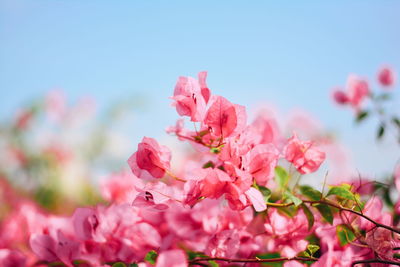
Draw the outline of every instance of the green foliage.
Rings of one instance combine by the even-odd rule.
[[[377,138],[378,140],[382,138],[383,137],[385,133],[385,129],[386,125],[382,123],[379,127],[377,131]]]
[[[121,262],[116,262],[118,263],[115,263],[111,266],[114,267],[127,267],[127,265],[126,264]]]
[[[400,130],[400,119],[396,117],[392,117],[392,121]]]
[[[312,230],[310,229],[313,227],[314,223],[314,216],[313,214],[307,206],[304,203],[299,206],[303,209],[304,213],[306,216],[308,223],[308,230]]]
[[[369,111],[365,110],[364,111],[360,111],[357,115],[356,118],[356,122],[359,123],[366,119],[368,117],[369,113]]]
[[[208,261],[210,267],[219,267],[220,265],[215,261]]]
[[[309,244],[308,246],[307,244],[307,250],[310,254],[312,256],[321,248],[317,245],[313,244]]]
[[[263,259],[272,259],[281,257],[279,253],[264,253],[266,254],[257,255],[258,258]],[[281,267],[283,266],[283,262],[271,262],[269,263],[263,263],[263,266],[277,267]]]
[[[148,252],[145,257],[144,260],[150,263],[151,264],[155,264],[156,260],[158,256],[157,252],[153,250],[152,250]]]
[[[268,202],[270,198],[272,193],[271,190],[263,186],[258,186],[258,190],[262,193],[264,200],[267,203]]]
[[[297,207],[301,204],[303,203],[301,199],[300,199],[294,195],[288,190],[287,189],[284,193],[284,198],[290,199],[294,204]]]
[[[315,206],[322,216],[328,223],[332,224],[333,222],[333,215],[332,211],[328,205],[324,204],[316,204]]]
[[[187,253],[189,261],[198,258],[207,258],[208,256],[201,252],[192,251],[188,251],[185,253]],[[215,261],[208,261],[208,266],[213,267],[219,267],[219,264]]]
[[[203,165],[202,168],[206,169],[207,168],[214,168],[215,166],[213,162],[211,161],[209,161]]]
[[[322,199],[322,193],[315,189],[310,186],[304,185],[305,186],[300,186],[300,192],[309,199],[314,201],[318,201]]]
[[[336,226],[336,233],[339,240],[340,245],[343,246],[347,245],[350,242],[354,241],[356,237],[355,236],[354,234],[348,226],[344,224],[343,224]]]
[[[356,198],[354,194],[349,190],[350,186],[347,184],[343,184],[339,186],[332,186],[329,191],[328,190],[327,196],[334,195],[347,199],[352,200],[356,200]]]
[[[279,187],[281,189],[285,188],[288,182],[289,178],[289,176],[286,170],[280,166],[276,166],[275,171],[275,180]]]
[[[198,258],[205,258],[207,257],[204,253],[200,252],[192,251],[187,251],[188,259],[191,260]]]
[[[216,154],[220,153],[221,149],[218,147],[212,147],[210,150],[211,153]]]

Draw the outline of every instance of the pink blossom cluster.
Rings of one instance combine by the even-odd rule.
[[[327,156],[318,140],[307,140],[295,131],[291,136],[285,136],[274,119],[260,114],[249,124],[245,108],[211,92],[206,83],[206,72],[201,72],[197,79],[190,77],[179,77],[172,98],[173,104],[181,118],[175,125],[168,128],[167,132],[190,144],[192,148],[178,164],[173,164],[174,152],[151,137],[144,137],[128,160],[130,171],[117,172],[101,184],[101,195],[109,203],[77,208],[70,216],[52,214],[43,210],[27,199],[18,197],[6,182],[0,190],[0,201],[8,203],[10,212],[0,225],[0,266],[138,266],[142,267],[226,266],[258,266],[267,258],[283,262],[283,267],[310,266],[352,266],[353,262],[372,260],[370,266],[389,266],[400,262],[394,255],[400,246],[399,231],[396,227],[394,217],[399,216],[399,199],[393,211],[386,211],[380,197],[367,198],[353,183],[334,184],[324,193],[309,186],[300,185],[299,180],[317,172]],[[369,86],[356,78],[351,83],[350,103],[358,107]],[[194,129],[184,128],[184,116],[194,123]],[[394,176],[398,192],[400,176],[397,168]]]
[[[355,74],[351,74],[348,78],[345,90],[343,90],[340,88],[334,90],[333,94],[333,98],[335,102],[341,105],[348,105],[357,111],[361,110],[365,101],[371,96],[371,92],[370,83],[366,79],[362,78]],[[392,89],[395,84],[396,80],[396,75],[393,69],[389,66],[383,66],[378,72],[376,77],[379,84],[381,86],[385,89],[388,90]]]

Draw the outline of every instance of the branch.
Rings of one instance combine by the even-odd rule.
[[[305,203],[307,203],[311,205],[314,204],[324,204],[338,209],[342,211],[346,211],[357,215],[369,221],[374,224],[378,227],[384,228],[393,232],[400,234],[400,229],[394,228],[387,225],[382,224],[374,220],[360,212],[347,208],[341,206],[328,200],[324,199],[323,200],[313,201],[305,200],[301,200]],[[267,206],[276,207],[286,207],[294,205],[293,201],[292,203],[267,203]]]
[[[353,267],[357,265],[357,264],[361,264],[376,263],[390,264],[393,265],[400,266],[400,262],[396,262],[387,260],[375,259],[371,259],[367,260],[362,260],[354,261],[351,266]]]

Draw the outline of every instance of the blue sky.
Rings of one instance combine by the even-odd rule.
[[[391,170],[395,157],[399,157],[399,149],[386,142],[378,148],[374,144],[373,121],[355,129],[349,110],[341,110],[334,106],[330,99],[331,87],[344,84],[349,73],[353,72],[374,79],[377,68],[383,63],[388,63],[400,70],[400,1],[319,1],[181,1],[21,0],[0,0],[0,117],[5,118],[22,103],[55,88],[62,88],[73,99],[83,95],[92,95],[97,99],[101,108],[114,99],[137,94],[146,96],[148,109],[144,112],[139,112],[135,121],[136,129],[133,144],[141,135],[160,136],[166,125],[174,123],[176,116],[168,98],[172,93],[176,78],[181,75],[196,75],[198,71],[205,70],[209,72],[208,84],[214,93],[225,96],[233,102],[248,106],[264,101],[273,103],[283,111],[287,111],[294,107],[301,107],[313,113],[330,129],[337,133],[341,140],[354,151],[357,168],[371,172]],[[372,152],[365,154],[365,147],[371,143]]]

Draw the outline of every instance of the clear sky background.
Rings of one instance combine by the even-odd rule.
[[[394,161],[400,156],[398,147],[388,140],[376,147],[374,139],[374,120],[360,127],[354,127],[351,111],[337,108],[330,99],[331,89],[335,86],[345,84],[348,74],[353,72],[369,78],[374,86],[377,69],[385,62],[400,70],[400,1],[323,1],[170,1],[32,0],[0,0],[0,118],[6,118],[21,104],[54,88],[62,88],[73,100],[83,95],[93,95],[101,108],[111,101],[127,96],[143,95],[147,98],[146,110],[137,112],[130,146],[134,147],[136,142],[144,135],[156,137],[163,135],[163,129],[174,122],[177,116],[168,99],[172,94],[177,77],[181,75],[196,75],[198,71],[207,70],[209,74],[208,83],[215,94],[223,95],[233,102],[250,107],[262,102],[272,103],[284,112],[296,107],[300,107],[312,113],[330,129],[352,150],[356,168],[373,175],[392,170]]]

